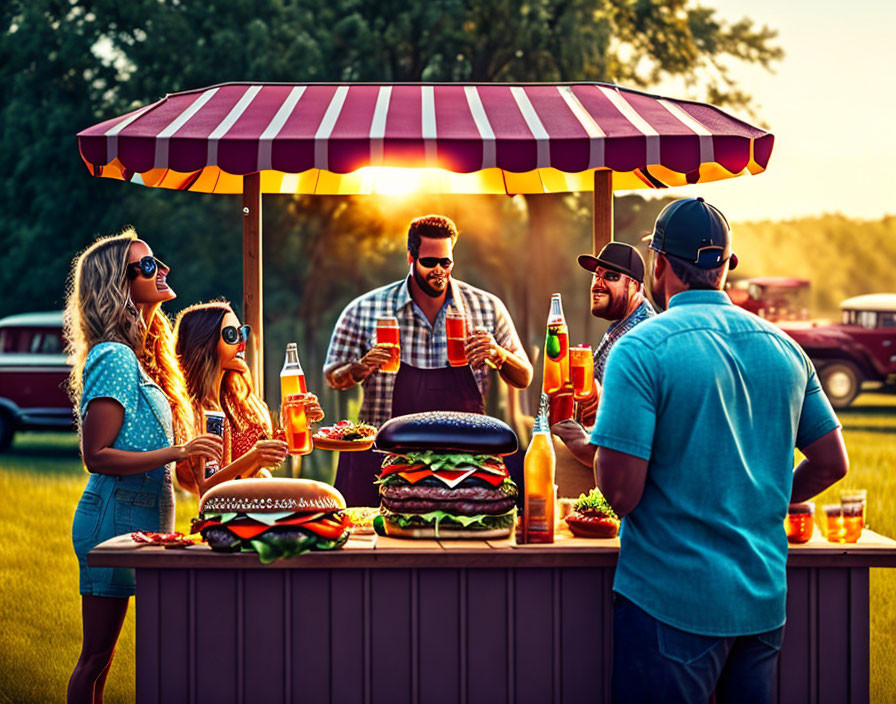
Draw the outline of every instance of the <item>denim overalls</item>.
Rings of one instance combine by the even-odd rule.
[[[146,473],[127,475],[91,474],[74,514],[72,537],[80,568],[80,593],[99,596],[128,597],[135,593],[134,570],[127,568],[96,568],[87,566],[86,554],[98,544],[114,536],[141,530],[170,532],[174,525],[174,498],[170,467],[164,464]],[[123,425],[112,447],[128,451],[148,451],[173,445],[172,416],[169,403],[161,389],[148,378],[130,347],[119,343],[105,342],[93,347],[89,352],[83,372],[83,389],[80,411],[82,420],[87,414],[89,401],[98,398],[111,398],[120,403],[125,411]]]

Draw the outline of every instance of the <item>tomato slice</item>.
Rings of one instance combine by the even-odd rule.
[[[330,540],[335,540],[341,536],[345,529],[341,522],[330,521],[323,518],[322,520],[304,524],[302,528],[311,531],[324,538]]]
[[[268,530],[269,526],[263,524],[245,525],[236,525],[228,524],[227,528],[240,538],[247,539],[251,539]]]
[[[496,487],[500,485],[505,480],[506,476],[492,474],[490,473],[477,471],[473,476],[477,478],[481,479]]]
[[[327,539],[336,539],[340,537],[350,522],[347,516],[333,517],[324,517],[319,513],[315,513],[279,520],[274,526],[300,526],[317,534]],[[244,539],[252,539],[272,527],[249,519],[238,518],[233,521],[223,524],[217,520],[208,520],[196,524],[194,529],[196,533],[208,527],[223,525],[233,532],[237,536]]]
[[[419,469],[425,466],[421,463],[410,465],[396,463],[382,469],[380,476],[384,477],[395,472],[407,472]]]

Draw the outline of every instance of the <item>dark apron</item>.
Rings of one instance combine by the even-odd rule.
[[[484,402],[470,366],[425,369],[417,368],[402,362],[395,380],[392,403],[392,417],[415,413],[442,410],[484,414]],[[379,506],[378,487],[373,482],[381,468],[383,457],[381,453],[371,450],[363,452],[341,452],[334,485],[345,497],[348,506]]]

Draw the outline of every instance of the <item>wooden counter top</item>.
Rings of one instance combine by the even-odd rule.
[[[555,543],[547,545],[516,545],[513,539],[481,541],[455,540],[409,540],[375,536],[350,540],[343,549],[329,552],[313,552],[264,566],[254,553],[215,553],[205,544],[175,549],[134,543],[129,536],[118,536],[97,546],[88,554],[88,564],[93,567],[110,567],[189,569],[242,568],[249,569],[287,569],[457,567],[604,567],[616,565],[619,549],[619,540],[577,539],[565,530],[555,534]],[[896,541],[866,529],[857,544],[830,544],[817,533],[807,544],[790,545],[788,567],[896,567]]]

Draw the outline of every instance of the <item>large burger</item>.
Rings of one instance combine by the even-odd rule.
[[[517,436],[505,423],[484,415],[455,412],[428,412],[396,417],[385,423],[377,433],[375,447],[386,455],[378,479],[382,515],[386,535],[414,538],[496,538],[509,536],[515,524],[517,489],[501,458],[518,450]]]
[[[231,480],[217,485],[204,494],[200,502],[198,519],[194,519],[191,533],[199,532],[213,550],[228,552],[257,552],[262,563],[268,564],[279,558],[287,558],[312,550],[326,550],[339,548],[348,540],[350,522],[343,512],[346,507],[343,495],[331,486],[321,482],[303,479],[278,479]]]

